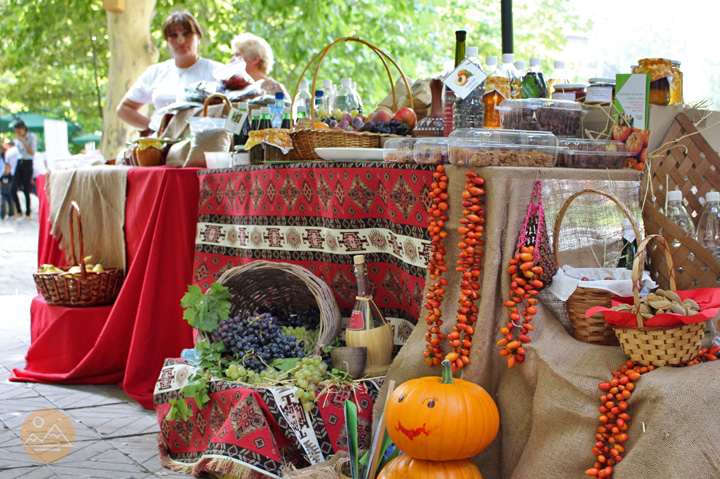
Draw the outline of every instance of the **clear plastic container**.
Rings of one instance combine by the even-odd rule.
[[[627,151],[625,143],[619,141],[611,140],[575,139],[560,139],[559,144],[561,148],[568,148],[559,153],[557,167],[580,168],[611,169],[620,169],[624,167],[626,162],[633,154]]]
[[[557,137],[550,132],[536,131],[525,131],[494,129],[461,129],[451,133],[449,140],[449,159],[451,164],[456,165],[481,166],[515,166],[538,167],[553,167],[556,163],[558,154],[560,150]]]
[[[392,163],[415,163],[414,152],[414,146],[418,139],[416,138],[404,138],[391,138],[386,141],[383,148],[383,157],[385,162]]]
[[[559,136],[577,137],[580,130],[581,120],[584,112],[580,103],[564,100],[553,100],[538,98],[515,100],[505,100],[496,108],[499,112],[502,128],[515,130],[547,131]]]
[[[414,158],[416,163],[421,164],[449,164],[448,147],[448,138],[422,138],[417,141],[414,146]]]

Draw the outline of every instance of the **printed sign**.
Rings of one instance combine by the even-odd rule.
[[[248,116],[248,111],[232,108],[228,116],[224,129],[234,134],[240,134],[244,125],[247,120]]]
[[[462,62],[451,72],[443,79],[444,84],[449,88],[454,91],[456,95],[462,99],[466,98],[469,94],[482,84],[487,76],[479,66],[467,59]]]

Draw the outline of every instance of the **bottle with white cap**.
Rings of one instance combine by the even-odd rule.
[[[566,84],[570,83],[565,68],[565,63],[562,61],[554,61],[554,69],[552,74],[548,80],[548,93],[551,98],[554,91],[554,86],[557,84]]]
[[[337,110],[348,113],[358,108],[357,100],[353,94],[351,86],[352,82],[351,78],[346,77],[341,79],[341,86],[335,98],[333,112],[337,114]]]
[[[457,97],[453,106],[453,130],[461,128],[482,128],[484,120],[483,96],[485,92],[485,80],[464,98]],[[473,63],[482,70],[481,61],[478,57],[478,47],[468,46],[465,50],[465,59]]]
[[[619,260],[617,264],[617,268],[621,268],[632,269],[635,254],[636,254],[638,245],[636,236],[631,221],[627,218],[623,218],[621,223],[623,231],[622,236],[622,247]]]
[[[496,109],[504,100],[511,98],[511,91],[510,78],[508,72],[501,67],[498,67],[498,59],[495,55],[486,57],[487,73],[485,93],[483,98],[484,112],[484,122],[483,126],[486,128],[501,128],[499,113]]]
[[[303,80],[299,85],[298,92],[294,99],[293,110],[293,118],[297,119],[299,117],[298,113],[298,109],[302,107],[304,112],[309,111],[313,104],[313,97],[309,90],[309,84]]]
[[[510,80],[511,94],[511,99],[520,99],[522,94],[521,91],[521,78],[514,64],[514,54],[510,53],[504,53],[502,56],[502,63],[501,68],[508,76]]]
[[[337,91],[335,86],[331,80],[322,80],[322,88],[325,93],[325,97],[324,102],[328,113],[332,113],[335,107],[335,99],[337,95]]]
[[[683,204],[683,199],[682,192],[678,190],[673,190],[668,192],[668,201],[665,216],[680,227],[694,239],[696,238],[696,233],[693,221]],[[678,238],[674,238],[670,244],[675,248],[679,247],[681,243]]]
[[[547,83],[544,77],[541,66],[541,59],[537,57],[532,57],[530,60],[530,67],[528,71],[525,75],[522,82],[522,98],[549,98]]]
[[[713,191],[709,191],[705,197],[705,204],[701,213],[697,228],[697,237],[698,241],[703,247],[714,255],[716,259],[720,260],[720,193]]]

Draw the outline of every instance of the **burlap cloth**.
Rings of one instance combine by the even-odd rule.
[[[184,139],[190,135],[190,129],[187,119],[197,116],[203,116],[203,107],[193,107],[185,110],[179,111],[174,115],[161,135],[163,138],[178,139]],[[207,117],[216,118],[226,117],[227,113],[225,110],[227,106],[223,103],[208,106]]]
[[[92,264],[101,261],[104,267],[119,267],[126,271],[126,250],[124,230],[126,191],[128,166],[105,166],[93,168],[53,171],[47,173],[46,192],[50,206],[49,219],[52,225],[51,233],[60,243],[69,261],[71,257],[69,213],[72,201],[77,201],[81,214],[85,255],[93,255]],[[75,224],[75,252],[79,256],[79,236]]]
[[[476,172],[486,179],[486,208],[485,257],[479,311],[471,353],[471,364],[463,371],[462,378],[479,384],[491,393],[500,410],[500,432],[490,447],[474,459],[485,479],[580,478],[596,459],[591,452],[598,423],[599,382],[610,380],[612,370],[622,365],[627,358],[619,347],[590,345],[575,340],[561,324],[567,320],[562,303],[552,301],[548,292],[542,294],[538,313],[533,321],[536,328],[528,345],[526,362],[510,370],[498,354],[499,324],[507,322],[508,312],[502,305],[509,287],[507,261],[512,258],[535,178],[544,179],[543,196],[550,238],[557,212],[567,197],[584,188],[596,188],[612,192],[634,210],[638,211],[638,174],[627,170],[604,172],[594,170],[499,168],[475,168]],[[708,363],[682,369],[662,368],[641,377],[629,403],[628,413],[632,416],[624,461],[615,467],[615,479],[720,477],[720,441],[714,439],[715,424],[720,424],[715,408],[720,392],[717,364]],[[561,226],[561,263],[576,266],[597,266],[597,258],[607,247],[605,233],[619,240],[622,215],[601,197],[584,195],[582,203],[568,210],[594,225],[595,235],[581,226]],[[412,378],[441,373],[438,369],[429,369],[424,362],[426,324],[422,319],[390,368],[386,377],[400,383]],[[447,260],[452,272],[445,275],[449,280],[442,309],[443,330],[447,335],[453,328],[460,289],[454,267],[458,258],[456,229],[448,227]],[[464,169],[447,167],[451,202],[449,225],[457,225],[461,212],[458,199],[464,186]],[[377,419],[386,393],[383,388],[376,403],[375,415]],[[594,242],[596,247],[591,254],[588,248],[577,246]],[[562,253],[567,249],[574,249],[573,254]]]

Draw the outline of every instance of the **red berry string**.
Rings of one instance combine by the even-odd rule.
[[[538,279],[543,273],[543,269],[539,264],[539,257],[536,253],[534,245],[522,245],[520,250],[509,262],[508,272],[511,276],[511,281],[509,297],[503,304],[510,309],[509,322],[498,330],[503,337],[495,343],[501,348],[499,354],[505,357],[509,368],[513,368],[517,363],[525,362],[525,351],[524,344],[531,342],[529,332],[534,330],[534,326],[531,324],[532,316],[536,314],[538,301],[536,297],[544,286],[543,282]]]
[[[448,336],[449,343],[453,350],[444,357],[451,362],[452,372],[463,368],[470,363],[469,355],[474,331],[474,324],[477,320],[478,307],[473,303],[479,298],[481,267],[484,251],[484,243],[482,239],[485,220],[484,215],[483,202],[480,198],[485,194],[484,179],[469,169],[466,173],[466,184],[462,195],[463,217],[458,228],[461,238],[458,246],[460,250],[457,271],[462,274],[457,322],[452,331]]]
[[[425,316],[425,320],[429,327],[428,331],[425,336],[427,342],[426,349],[423,354],[428,366],[439,365],[443,357],[443,352],[440,343],[446,336],[439,331],[443,323],[441,319],[441,306],[448,280],[441,277],[443,273],[448,271],[445,259],[446,252],[444,240],[447,236],[447,231],[443,228],[448,219],[447,211],[448,207],[448,198],[447,189],[448,179],[445,174],[443,165],[438,165],[436,170],[433,174],[432,190],[430,196],[433,202],[427,211],[431,216],[431,222],[428,230],[431,236],[432,251],[428,267],[430,281],[438,281],[429,286],[425,306],[428,311]]]

